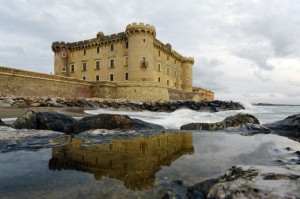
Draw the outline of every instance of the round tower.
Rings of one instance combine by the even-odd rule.
[[[194,63],[194,59],[190,57],[183,57],[182,70],[183,79],[182,82],[183,86],[183,90],[190,92],[192,92],[192,81],[193,83],[192,68]]]
[[[128,39],[128,70],[129,80],[134,81],[153,81],[153,53],[154,49],[153,44],[156,34],[156,30],[154,26],[147,24],[141,23],[137,24],[136,22],[131,24],[127,25],[125,33]]]
[[[54,68],[54,73],[55,75],[68,76],[69,71],[68,70],[68,60],[67,49],[67,45],[64,43],[66,42],[53,42],[52,46],[52,50],[55,54]]]

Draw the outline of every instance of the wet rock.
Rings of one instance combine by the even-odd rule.
[[[271,130],[263,125],[248,123],[244,124],[241,124],[243,125],[236,127],[232,127],[226,128],[225,132],[236,132],[241,134],[242,135],[246,136],[258,134],[270,134],[271,132]]]
[[[234,127],[249,123],[254,124],[259,124],[259,122],[253,115],[240,113],[226,118],[221,122],[213,123],[191,123],[181,126],[181,130],[201,130],[214,131],[223,130],[229,127]]]
[[[74,118],[59,113],[45,112],[35,112],[34,110],[30,109],[26,112],[14,122],[12,126],[17,129],[27,129],[46,130],[50,130],[54,131],[63,132],[67,126],[76,121]]]
[[[297,198],[300,194],[299,184],[300,174],[300,167],[296,165],[289,165],[288,167],[278,166],[235,166],[230,169],[222,176],[198,183],[188,188],[187,194],[187,198],[233,198],[231,199],[240,198]]]
[[[28,109],[23,115],[18,118],[17,119],[12,125],[14,128],[19,129],[37,129],[36,114],[36,112],[34,110],[30,109]]]
[[[49,130],[61,132],[64,132],[67,126],[68,126],[77,120],[71,117],[58,113],[43,112],[39,112],[37,113],[36,114],[36,118],[37,128],[35,129],[44,130]]]
[[[88,130],[95,129],[109,129],[107,130],[116,129],[121,129],[144,130],[148,129],[151,130],[160,131],[164,129],[162,126],[145,122],[141,120],[136,119],[132,119],[129,117],[125,115],[109,114],[100,114],[98,115],[85,117],[80,120],[73,123],[69,126],[67,128],[65,132],[65,133],[70,134],[77,134]]]
[[[271,129],[272,133],[275,134],[288,137],[292,139],[294,139],[300,141],[300,114],[296,114],[298,115],[293,115],[288,117],[283,120],[272,123],[266,124],[264,125],[268,128]]]

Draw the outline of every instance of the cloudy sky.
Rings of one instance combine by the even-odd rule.
[[[58,1],[48,0],[0,0],[0,65],[27,70],[49,73],[53,71],[54,57],[51,47],[52,41],[65,41],[69,42],[87,39],[95,37],[98,31],[103,31],[106,35],[124,31],[127,24],[134,22],[145,22],[154,25],[157,31],[157,38],[165,43],[171,43],[173,48],[182,55],[195,57],[194,72],[194,85],[213,90],[217,99],[250,102],[263,102],[300,104],[300,0],[185,0],[128,0],[62,0]]]

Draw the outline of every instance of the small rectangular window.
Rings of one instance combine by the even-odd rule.
[[[160,58],[160,51],[158,51],[158,55]]]
[[[114,51],[114,45],[111,45],[111,51]]]
[[[100,76],[98,75],[96,75],[96,81],[100,81]]]
[[[167,80],[167,85],[169,85],[169,80]]]
[[[85,62],[83,63],[82,64],[82,70],[85,71],[87,70],[87,63]]]
[[[86,77],[84,76],[81,78],[84,80],[86,80]]]
[[[146,39],[143,39],[143,43],[146,43]]]
[[[62,71],[65,72],[66,72],[66,67],[62,67]]]
[[[86,54],[86,50],[84,48],[83,53],[85,56]]]
[[[109,66],[110,68],[114,68],[115,66],[115,60],[114,59],[110,59],[109,62]]]
[[[62,53],[61,55],[62,57],[66,57],[66,53]]]
[[[114,81],[114,74],[110,74],[110,81]]]
[[[127,41],[125,47],[128,48],[129,46],[128,42]]]
[[[158,63],[158,70],[160,73],[161,69],[161,63]]]
[[[158,78],[158,82],[161,82],[161,78],[159,76]]]
[[[100,47],[97,47],[97,53],[100,53]]]
[[[95,68],[96,70],[100,70],[100,60],[96,60],[95,64]]]
[[[125,73],[125,80],[128,80],[128,73]]]
[[[171,74],[170,73],[170,69],[171,68],[167,67],[167,75]]]
[[[147,65],[146,57],[142,57],[141,65],[144,67],[148,66]]]
[[[69,67],[71,68],[71,72],[74,72],[75,70],[75,65],[73,64]]]
[[[175,69],[174,74],[174,76],[177,77],[177,71]]]

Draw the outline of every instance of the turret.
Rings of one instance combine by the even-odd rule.
[[[183,90],[190,92],[192,92],[192,83],[193,79],[192,74],[192,68],[194,63],[194,59],[190,57],[183,57],[182,70],[183,80],[182,78]]]
[[[67,46],[65,42],[53,42],[52,47],[52,51],[55,53],[54,57],[55,55],[54,61],[55,59],[54,68],[54,74],[57,75],[68,76],[69,71],[68,70],[68,66],[67,68],[68,61]]]
[[[153,81],[153,54],[154,48],[153,44],[156,34],[156,30],[154,26],[147,24],[141,23],[137,24],[136,22],[131,24],[127,25],[125,33],[128,39],[128,68],[129,80],[134,81]]]

